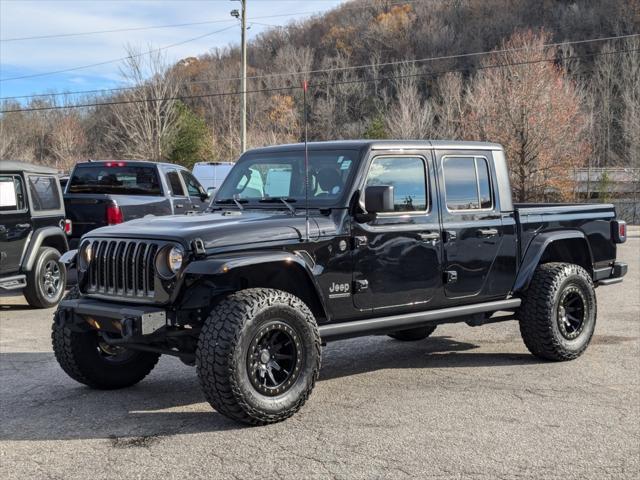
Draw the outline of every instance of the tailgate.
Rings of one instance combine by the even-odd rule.
[[[79,238],[86,233],[92,230],[106,225],[106,207],[111,201],[108,195],[100,194],[65,194],[64,199],[66,214],[67,218],[72,221],[72,233],[71,238]]]

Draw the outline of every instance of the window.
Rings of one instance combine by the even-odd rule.
[[[452,211],[463,210],[491,209],[492,205],[492,199],[487,159],[480,157],[445,157],[443,166],[447,209]]]
[[[261,152],[244,155],[230,171],[216,196],[217,201],[223,201],[236,197],[240,199],[258,203],[269,198],[287,198],[294,202],[306,201],[305,182],[305,173],[306,165],[304,151],[297,151]],[[309,150],[308,155],[308,195],[310,206],[331,206],[344,195],[345,188],[354,172],[356,163],[360,155],[359,151],[343,150]]]
[[[394,208],[397,212],[420,211],[427,211],[426,177],[425,164],[423,159],[419,157],[378,157],[373,160],[368,176],[366,186],[379,186],[388,185],[394,187]]]
[[[30,194],[33,204],[34,211],[53,210],[59,210],[62,206],[60,201],[59,184],[56,177],[48,176],[28,176],[28,182]]]
[[[186,184],[189,196],[199,196],[203,194],[204,190],[200,184],[194,176],[188,172],[182,170],[181,174],[185,183]]]
[[[0,212],[13,212],[23,210],[26,208],[21,177],[7,176],[0,176]]]
[[[100,163],[99,162],[77,165],[69,182],[68,193],[82,193],[86,192],[105,194],[140,195],[163,195],[157,173],[157,167],[150,166],[127,165],[122,162],[112,162]]]
[[[170,186],[172,196],[185,196],[184,190],[179,177],[178,173],[175,171],[169,171],[166,175],[167,180]]]

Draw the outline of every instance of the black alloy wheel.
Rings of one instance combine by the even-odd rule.
[[[300,341],[295,331],[282,321],[276,320],[260,328],[254,337],[250,345],[247,358],[247,370],[250,381],[257,391],[265,395],[272,396],[278,395],[287,391],[295,381],[299,372],[303,353],[300,348]]]

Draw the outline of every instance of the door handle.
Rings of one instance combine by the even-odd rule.
[[[184,206],[184,204],[175,204],[175,207],[178,208],[183,208]]]
[[[439,240],[440,238],[440,233],[438,232],[419,232],[418,235],[419,239],[423,241],[430,241],[435,242]]]
[[[477,230],[477,232],[478,236],[483,237],[490,237],[495,236],[498,234],[498,230],[494,228],[489,228],[491,229],[481,229]]]
[[[28,223],[21,223],[23,224],[18,224],[17,223],[16,228],[22,229],[26,229],[31,227],[32,226]]]

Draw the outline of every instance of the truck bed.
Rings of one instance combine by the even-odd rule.
[[[615,205],[602,203],[584,204],[554,203],[514,203],[515,218],[519,234],[519,257],[522,262],[533,239],[541,235],[561,230],[573,230],[578,235],[583,234],[587,241],[593,256],[594,267],[603,266],[616,258],[616,249],[612,237],[611,221],[615,219]]]

